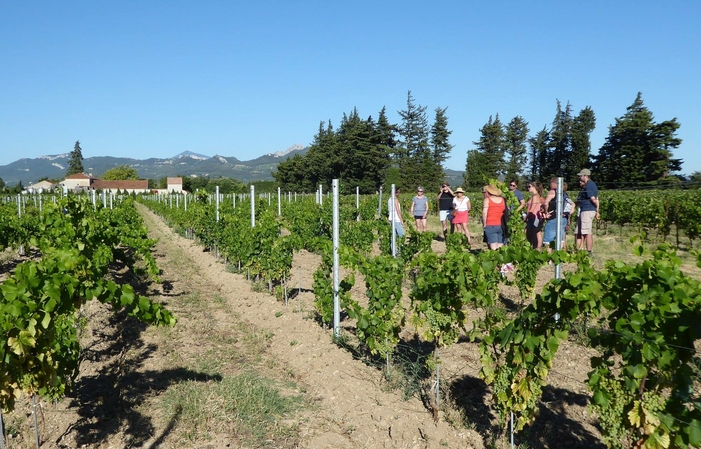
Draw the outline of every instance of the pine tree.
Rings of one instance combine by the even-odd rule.
[[[506,165],[504,161],[504,130],[498,114],[494,119],[490,116],[488,122],[480,129],[481,135],[480,140],[473,143],[477,148],[468,152],[468,156],[466,164],[465,183],[471,187],[475,187],[486,184],[491,179],[497,178],[505,172]],[[475,151],[478,153],[471,153]]]
[[[401,140],[397,148],[398,161],[398,167],[400,171],[401,183],[405,186],[414,186],[426,183],[433,173],[433,158],[429,143],[429,128],[425,106],[416,105],[410,91],[408,91],[406,110],[398,111],[402,121],[398,129]]]
[[[466,168],[463,177],[463,187],[472,189],[477,188],[485,184],[489,178],[486,174],[489,171],[487,161],[485,156],[479,149],[474,149],[467,152]]]
[[[596,125],[595,115],[591,107],[588,106],[581,110],[578,116],[574,118],[571,129],[571,154],[568,163],[564,166],[563,175],[568,182],[572,183],[576,181],[576,175],[581,169],[589,167],[591,156],[591,147],[590,136]]]
[[[83,163],[83,159],[82,150],[80,146],[80,142],[76,141],[74,148],[70,155],[68,163],[68,168],[66,172],[66,177],[84,172]]]
[[[448,118],[446,114],[447,107],[445,108],[436,108],[434,123],[431,128],[431,144],[433,152],[433,157],[436,173],[432,176],[433,184],[424,183],[426,188],[433,190],[438,190],[439,185],[445,177],[445,172],[443,166],[453,148],[449,141],[452,131],[448,129]]]
[[[682,141],[675,135],[680,125],[675,118],[661,123],[655,123],[652,112],[644,105],[640,91],[633,104],[628,107],[625,115],[616,119],[616,123],[609,127],[609,135],[595,159],[594,169],[599,183],[611,187],[623,187],[636,186],[642,183],[655,183],[661,181],[672,172],[681,170],[682,160],[672,158],[672,150],[678,148]]]
[[[376,126],[371,116],[366,120],[361,120],[356,108],[350,115],[344,117],[337,133],[337,153],[343,163],[341,168],[339,177],[344,185],[350,188],[360,187],[361,193],[371,193],[377,190],[384,179],[386,170],[390,162],[386,146],[376,143],[378,139]]]
[[[545,165],[542,169],[546,179],[552,176],[562,176],[564,169],[568,162],[571,152],[571,133],[572,123],[571,106],[568,101],[565,110],[562,109],[560,101],[557,99],[557,111],[549,134],[550,140],[548,144],[548,153]]]
[[[531,164],[531,169],[529,174],[530,180],[544,180],[546,177],[545,173],[548,153],[548,145],[550,138],[547,127],[545,127],[534,136],[528,139],[531,150],[531,154],[530,158]]]
[[[527,152],[526,143],[528,139],[528,132],[529,134],[528,123],[520,115],[512,119],[506,127],[504,138],[504,154],[506,162],[505,169],[506,180],[510,180],[519,177],[527,168]]]

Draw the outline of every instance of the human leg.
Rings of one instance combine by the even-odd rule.
[[[581,213],[581,226],[580,230],[583,237],[580,249],[584,249],[585,245],[588,251],[591,252],[593,248],[593,222],[596,212],[594,211],[586,211]]]
[[[403,226],[401,222],[395,222],[395,229],[397,236],[401,238],[404,237],[404,230]]]

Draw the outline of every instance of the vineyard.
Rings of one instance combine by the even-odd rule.
[[[497,428],[506,429],[512,418],[517,440],[528,443],[529,428],[537,422],[561,346],[581,347],[591,368],[585,385],[603,442],[610,447],[698,447],[701,443],[701,418],[696,347],[701,332],[694,325],[701,316],[700,282],[682,271],[680,259],[670,244],[638,241],[633,248],[641,262],[607,261],[602,269],[595,269],[586,254],[555,251],[551,254],[530,250],[520,233],[512,233],[512,243],[496,251],[470,249],[462,235],[450,235],[444,245],[437,245],[432,233],[419,234],[410,229],[406,240],[399,245],[397,258],[390,256],[391,231],[378,196],[342,198],[340,208],[340,262],[343,274],[339,294],[345,317],[342,334],[334,343],[376,369],[379,379],[423,400],[427,422],[451,420],[458,427],[470,418],[455,419],[450,410],[463,394],[446,371],[447,358],[466,350],[478,354],[476,374],[487,389],[486,405],[496,413]],[[30,256],[3,282],[3,355],[2,406],[9,411],[19,391],[53,400],[63,396],[78,372],[77,321],[82,304],[94,298],[152,324],[175,324],[175,318],[164,308],[134,293],[130,286],[109,280],[109,266],[119,259],[133,272],[159,280],[149,241],[130,198],[111,209],[72,196],[18,216],[16,205],[7,204],[0,215],[3,246],[26,250]],[[317,253],[321,261],[313,274],[313,318],[330,339],[333,314],[332,203],[327,199],[320,205],[311,197],[251,198],[219,197],[201,192],[188,198],[146,197],[138,199],[180,235],[198,242],[223,264],[250,281],[252,289],[265,289],[284,307],[294,310],[301,289],[296,282],[294,259],[301,252]],[[602,194],[602,233],[612,226],[651,231],[663,242],[673,235],[675,246],[692,245],[697,236],[698,192]],[[544,276],[550,263],[565,267],[561,279]],[[398,387],[397,377],[413,380]],[[512,216],[512,227],[519,228],[519,217]]]
[[[134,273],[145,272],[156,280],[159,273],[150,250],[152,246],[131,199],[127,199],[115,209],[97,208],[85,198],[68,197],[56,202],[49,202],[41,209],[30,208],[21,215],[16,206],[6,206],[0,211],[3,245],[29,254],[28,260],[19,263],[0,286],[2,301],[0,305],[0,365],[0,406],[6,413],[14,408],[15,401],[22,393],[50,400],[61,399],[78,375],[81,350],[78,341],[82,307],[89,301],[94,300],[109,304],[116,310],[123,310],[146,323],[158,325],[175,325],[175,318],[170,312],[146,297],[137,295],[129,284],[116,282],[108,277],[111,264],[121,263]]]

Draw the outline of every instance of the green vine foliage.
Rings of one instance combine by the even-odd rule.
[[[333,277],[333,258],[332,245],[330,241],[325,240],[320,243],[322,259],[320,265],[313,275],[313,286],[315,298],[314,305],[321,321],[325,325],[333,322],[334,302]],[[354,286],[355,280],[353,273],[351,273],[339,282],[339,301],[341,308],[345,308],[351,301],[350,294],[350,289]]]
[[[377,201],[363,202],[359,216],[354,203],[347,201],[342,212],[342,235],[355,250],[342,249],[343,265],[366,276],[367,308],[350,299],[349,291],[355,279],[352,273],[340,284],[341,304],[357,322],[357,334],[373,354],[390,354],[405,316],[399,304],[402,284],[411,281],[409,321],[426,341],[433,341],[436,348],[452,345],[466,329],[469,308],[485,310],[483,318],[473,320],[472,338],[480,339],[481,375],[492,387],[494,403],[502,422],[514,411],[519,429],[534,421],[538,402],[559,346],[583,320],[596,324],[589,336],[602,353],[593,359],[589,382],[593,395],[592,406],[599,416],[604,439],[610,446],[643,448],[694,447],[701,445],[701,405],[693,387],[699,380],[695,350],[700,330],[699,284],[681,271],[679,259],[669,246],[659,246],[650,259],[640,263],[608,262],[604,270],[595,270],[584,253],[546,252],[531,250],[521,233],[511,234],[510,244],[495,251],[470,252],[464,235],[449,234],[444,255],[431,252],[429,237],[408,231],[406,242],[400,242],[400,259],[389,258],[391,230],[385,215],[374,220]],[[276,257],[276,251],[288,252],[304,248],[321,253],[323,261],[314,276],[315,307],[323,324],[333,320],[330,201],[322,207],[307,201],[286,205],[282,219],[258,212],[276,222],[269,234],[258,236],[270,251],[257,247],[255,232],[245,225],[246,208],[225,212],[225,225],[213,225],[212,212],[202,211],[195,220],[175,210],[168,215],[185,227],[193,228],[208,241],[227,234],[238,257]],[[682,211],[691,206],[681,199],[661,208],[651,200],[640,202],[650,210],[679,215],[669,224],[657,215],[644,225],[664,233],[683,222]],[[497,299],[501,284],[517,285],[527,307],[508,312]],[[548,282],[539,294],[535,288],[537,275],[548,262],[568,264],[562,278]],[[623,223],[633,220],[629,207],[620,206],[601,212]],[[20,351],[34,336],[16,334],[12,344]],[[96,246],[93,259],[102,266],[112,257]],[[382,256],[368,257],[373,240],[378,239]],[[513,213],[510,221],[517,230],[523,225]],[[284,228],[290,232],[288,243],[279,235]],[[692,223],[684,223],[688,237],[693,235]],[[500,185],[510,205],[516,200]],[[501,275],[507,265],[512,264],[513,274]]]
[[[499,308],[489,309],[485,319],[476,323],[473,337],[481,337],[480,348],[482,367],[479,375],[489,384],[493,384],[493,399],[502,424],[506,424],[508,418],[512,412],[517,416],[516,427],[520,430],[535,419],[542,390],[561,341],[566,340],[575,321],[584,314],[597,312],[598,302],[591,299],[601,294],[601,285],[595,282],[596,274],[583,259],[577,271],[569,273],[562,279],[556,279],[547,284],[541,294],[535,296],[535,300],[510,321]],[[553,258],[558,261],[571,259],[565,251],[553,253]]]
[[[402,291],[402,280],[404,276],[404,267],[399,259],[384,255],[369,257],[344,247],[341,257],[341,261],[343,265],[358,271],[364,277],[368,302],[367,307],[363,307],[357,300],[349,299],[347,306],[349,317],[357,320],[356,329],[356,335],[360,341],[364,343],[372,354],[378,354],[385,357],[393,352],[399,340],[399,334],[405,322],[405,313],[401,305]]]
[[[694,382],[698,382],[698,373],[694,368],[695,344],[701,336],[701,284],[680,270],[681,261],[673,250],[665,244],[657,248],[650,259],[640,263],[630,264],[618,261],[609,261],[604,272],[600,274],[602,305],[609,313],[601,318],[598,329],[590,329],[591,340],[601,348],[602,354],[591,361],[594,369],[590,374],[589,384],[593,392],[593,407],[599,415],[606,443],[613,447],[623,447],[621,441],[628,441],[631,445],[642,448],[697,447],[701,444],[701,402],[694,390]]]
[[[421,330],[422,337],[428,341],[434,341],[437,348],[455,343],[461,332],[466,330],[466,321],[465,306],[470,305],[474,307],[491,307],[497,298],[500,275],[497,264],[490,252],[484,252],[477,256],[458,248],[440,255],[430,252],[421,253],[415,258],[411,268],[414,273],[414,285],[410,294],[412,315],[411,321],[417,329]]]
[[[160,305],[136,294],[130,285],[118,285],[105,277],[112,262],[127,255],[125,263],[132,268],[135,260],[131,255],[141,253],[147,263],[154,262],[149,251],[152,244],[146,237],[142,223],[135,218],[132,203],[126,202],[112,212],[96,211],[86,199],[68,197],[55,204],[49,203],[43,213],[36,217],[38,233],[31,238],[32,246],[40,252],[41,258],[20,263],[9,277],[0,284],[0,380],[0,408],[11,411],[15,400],[21,393],[38,394],[51,399],[62,397],[77,375],[80,351],[76,334],[76,315],[82,305],[93,298],[110,305],[116,310],[126,309],[130,315],[150,324],[175,325],[175,317]],[[120,213],[132,216],[119,218],[114,215]]]
[[[406,265],[408,264],[419,254],[432,251],[432,243],[436,234],[425,232],[418,232],[414,227],[408,227],[407,232],[408,236],[399,255]]]

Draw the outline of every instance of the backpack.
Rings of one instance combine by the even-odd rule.
[[[573,212],[575,204],[571,199],[565,191],[563,201],[563,213],[567,216]]]
[[[508,238],[509,234],[509,229],[508,224],[510,217],[510,215],[511,211],[509,207],[506,203],[506,200],[504,200],[504,206],[505,204],[504,212],[502,216],[501,224],[503,235],[505,239]]]

